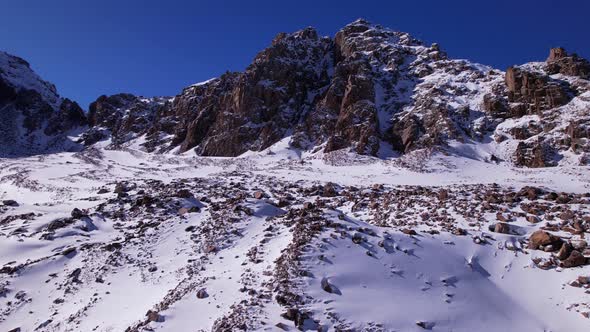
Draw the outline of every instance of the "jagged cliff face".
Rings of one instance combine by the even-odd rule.
[[[149,152],[184,152],[193,150],[202,156],[236,156],[250,150],[261,151],[287,137],[294,148],[329,152],[346,148],[360,154],[377,156],[393,150],[402,155],[425,149],[441,149],[451,153],[462,153],[458,145],[469,144],[486,147],[477,156],[495,161],[504,160],[521,166],[540,167],[556,165],[562,160],[577,164],[587,164],[590,151],[588,140],[590,93],[590,65],[587,61],[560,48],[552,49],[546,62],[511,67],[505,72],[467,61],[449,59],[437,44],[427,46],[405,33],[393,31],[360,19],[346,26],[332,38],[320,37],[312,27],[290,34],[280,33],[269,47],[258,54],[251,65],[242,73],[227,73],[217,78],[186,88],[174,98],[146,98],[125,94],[102,96],[90,106],[88,117],[90,128],[81,138],[87,146],[105,139],[113,149],[129,143],[137,143]],[[72,124],[67,124],[53,131],[66,130]]]
[[[544,62],[530,63],[509,68],[505,75],[505,82],[495,87],[496,94],[489,100],[494,100],[496,104],[488,103],[485,108],[494,116],[504,120],[495,129],[494,138],[498,144],[506,146],[511,153],[512,161],[518,166],[538,167],[555,166],[562,160],[569,160],[577,164],[587,165],[589,163],[590,91],[589,71],[590,62],[575,55],[569,55],[561,48],[551,49],[548,59]]]
[[[85,125],[85,116],[81,108],[74,102],[68,99],[62,99],[57,93],[55,86],[41,79],[31,70],[29,64],[24,60],[0,51],[0,113],[2,117],[0,124],[0,130],[2,142],[0,146],[0,156],[19,156],[50,151],[56,149],[70,148],[74,145],[64,145],[64,136],[69,130]]]
[[[293,34],[279,34],[268,48],[260,53],[244,73],[229,73],[208,82],[186,88],[182,93],[156,111],[151,125],[141,125],[147,135],[145,146],[148,150],[166,151],[177,147],[182,152],[194,149],[200,155],[235,156],[250,150],[263,150],[286,136],[291,137],[291,146],[306,149],[322,146],[325,152],[349,148],[361,154],[376,155],[380,149],[393,147],[403,153],[442,142],[446,138],[461,138],[460,122],[469,110],[464,107],[448,108],[455,99],[445,96],[444,87],[456,95],[455,81],[466,83],[478,78],[487,81],[500,77],[485,78],[482,67],[474,67],[463,61],[448,60],[436,44],[428,47],[405,33],[396,32],[359,20],[345,27],[332,39],[318,36],[314,29],[308,28]],[[118,122],[110,118],[118,112],[110,112],[105,124]],[[448,80],[438,87],[435,77]],[[92,105],[104,104],[102,99]],[[448,115],[462,119],[447,119]]]

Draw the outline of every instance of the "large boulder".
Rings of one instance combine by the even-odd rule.
[[[529,249],[538,249],[542,246],[552,245],[556,246],[562,242],[560,238],[552,234],[542,230],[537,230],[530,236],[528,246]]]
[[[585,265],[587,261],[586,257],[576,250],[573,250],[567,258],[561,262],[560,266],[567,268],[575,267]]]

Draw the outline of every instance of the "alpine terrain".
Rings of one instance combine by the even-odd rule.
[[[334,37],[322,37],[312,28],[277,35],[243,72],[232,72],[186,87],[175,96],[142,97],[126,93],[98,97],[85,111],[75,102],[59,95],[55,86],[39,77],[23,59],[0,51],[0,331],[470,331],[590,331],[590,248],[586,234],[590,234],[590,62],[559,47],[548,50],[548,58],[500,70],[466,60],[450,59],[439,44],[427,45],[413,37],[360,19],[344,27]]]

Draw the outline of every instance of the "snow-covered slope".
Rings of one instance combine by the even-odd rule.
[[[437,44],[428,46],[406,34],[358,19],[332,37],[320,37],[313,28],[277,36],[243,73],[230,73],[186,88],[176,97],[100,96],[86,114],[73,102],[58,96],[53,86],[37,77],[24,60],[0,52],[0,217],[0,331],[7,331],[415,331],[586,331],[590,329],[590,251],[586,234],[590,233],[590,110],[590,63],[560,48],[552,49],[547,61],[512,67],[505,72],[464,60],[450,60]]]
[[[355,154],[341,155],[339,159],[297,151],[287,147],[238,158],[220,158],[150,154],[133,149],[119,150],[88,149],[83,152],[0,160],[0,254],[0,329],[27,331],[279,331],[283,330],[364,331],[585,331],[590,325],[586,278],[590,273],[585,261],[571,264],[576,252],[590,258],[590,250],[581,239],[588,232],[590,175],[585,167],[520,169],[452,156],[433,158],[426,174],[372,157],[361,159]],[[534,249],[532,234],[541,228],[562,238],[544,244],[545,251]]]

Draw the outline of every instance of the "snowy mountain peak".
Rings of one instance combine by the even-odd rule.
[[[29,63],[20,57],[14,56],[0,50],[0,78],[10,86],[18,91],[25,89],[26,90],[32,90],[41,94],[46,101],[56,108],[58,107],[61,100],[54,85],[41,79],[30,67]]]
[[[0,157],[23,156],[82,148],[66,137],[73,131],[82,130],[81,126],[85,125],[85,116],[78,104],[68,99],[62,99],[58,94],[54,85],[41,79],[30,67],[26,61],[18,57],[10,55],[4,52],[0,52],[0,110],[2,117],[0,124],[0,135],[2,142],[0,146]]]

